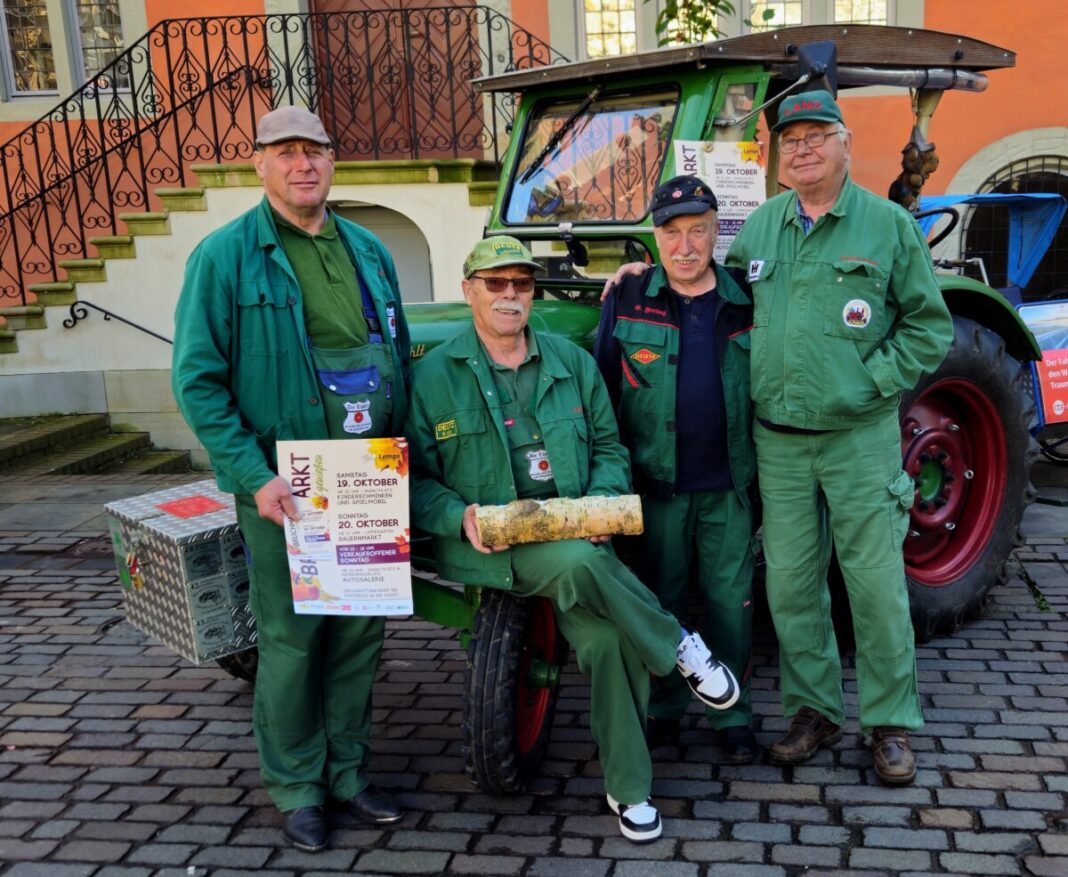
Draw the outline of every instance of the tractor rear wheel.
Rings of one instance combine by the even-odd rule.
[[[916,480],[917,490],[903,549],[913,621],[918,640],[925,641],[938,632],[952,632],[966,616],[980,609],[988,590],[1006,578],[1005,567],[1012,550],[1023,541],[1019,528],[1024,510],[1035,499],[1029,471],[1037,455],[1037,445],[1029,429],[1036,413],[1033,400],[1026,388],[1026,371],[1007,352],[1000,336],[968,318],[954,317],[954,339],[944,363],[903,398],[900,411],[904,469]]]

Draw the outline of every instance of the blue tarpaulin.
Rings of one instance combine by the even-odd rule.
[[[920,207],[921,211],[958,205],[1003,206],[1009,209],[1008,265],[1007,270],[1008,286],[1025,288],[1049,247],[1068,206],[1063,196],[1056,194],[990,194],[922,196]],[[944,214],[937,214],[918,219],[925,236]]]

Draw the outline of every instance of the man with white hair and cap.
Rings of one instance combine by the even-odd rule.
[[[250,567],[250,605],[257,621],[259,658],[253,720],[264,786],[285,818],[284,834],[295,847],[312,853],[325,848],[329,829],[325,805],[366,823],[397,822],[403,814],[393,798],[367,780],[372,688],[383,640],[384,618],[297,615],[294,611],[282,523],[299,517],[287,481],[278,475],[275,444],[279,439],[318,440],[399,435],[406,414],[409,343],[393,260],[376,236],[333,213],[327,206],[335,156],[320,119],[302,107],[288,106],[267,113],[259,120],[253,163],[266,193],[259,205],[206,237],[191,254],[177,308],[172,380],[179,408],[209,455],[220,490],[233,493]]]

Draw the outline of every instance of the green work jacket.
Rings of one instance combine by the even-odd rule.
[[[664,267],[657,265],[654,270],[625,277],[614,289],[604,304],[594,354],[616,408],[623,440],[631,453],[635,485],[639,492],[660,500],[672,498],[677,490],[677,453],[676,422],[686,411],[678,412],[679,317]],[[715,325],[715,346],[723,391],[727,438],[727,455],[734,488],[744,507],[749,507],[748,488],[755,474],[755,452],[752,444],[749,351],[753,303],[729,270],[715,263],[717,306]],[[690,399],[683,404],[703,404],[701,399]]]
[[[328,439],[327,419],[309,349],[301,291],[278,236],[266,197],[259,205],[206,237],[190,255],[177,307],[171,383],[181,413],[209,454],[220,490],[251,495],[276,475],[275,441]],[[394,395],[389,434],[399,435],[406,413],[410,339],[403,314],[394,264],[388,252],[373,234],[338,216],[337,229],[372,298],[386,343],[392,339],[393,374],[403,376],[390,390]]]
[[[767,201],[747,219],[727,254],[727,264],[745,270],[754,294],[754,318],[751,336],[751,387],[756,417],[776,424],[805,429],[834,430],[872,422],[897,408],[901,391],[913,387],[921,375],[940,366],[952,339],[952,321],[936,282],[928,246],[915,220],[903,208],[862,188],[847,179],[834,205],[805,235],[797,210],[797,194],[785,192]]]
[[[461,538],[463,513],[469,504],[492,505],[508,503],[517,499],[502,408],[487,359],[473,325],[454,338],[431,351],[413,367],[412,389],[406,433],[411,449],[411,510],[413,526],[433,536],[438,574],[453,581],[507,589],[512,587],[511,551],[483,555]],[[559,496],[573,498],[591,495],[622,495],[630,492],[628,454],[621,443],[606,388],[590,355],[570,341],[538,332],[538,383],[533,405]]]

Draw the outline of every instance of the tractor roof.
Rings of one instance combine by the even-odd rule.
[[[929,30],[875,25],[842,25],[838,24],[785,28],[719,40],[627,55],[527,69],[472,80],[477,92],[514,92],[533,86],[594,80],[603,81],[621,77],[721,65],[762,64],[770,70],[775,78],[791,80],[798,78],[798,47],[803,44],[824,41],[836,42],[840,87],[870,84],[862,69],[894,71],[926,69],[973,72],[1015,66],[1015,52],[957,34]]]

